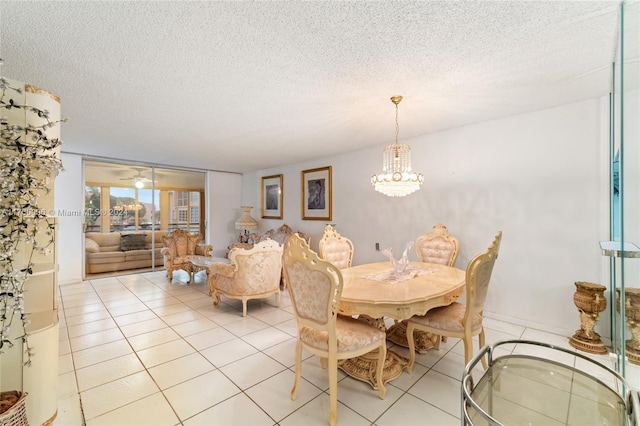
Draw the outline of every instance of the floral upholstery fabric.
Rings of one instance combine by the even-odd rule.
[[[330,303],[336,303],[329,300],[329,291],[331,286],[331,282],[328,276],[318,271],[309,270],[302,262],[295,262],[287,266],[287,272],[291,288],[292,296],[295,301],[295,306],[299,316],[303,318],[310,319],[322,324],[327,323],[329,314],[328,307]],[[299,288],[304,285],[304,289]]]
[[[220,264],[215,266],[214,274],[213,278],[215,288],[224,293],[228,293],[238,295],[263,293],[274,290],[279,289],[281,273],[281,253],[278,251],[270,252],[259,252],[248,255],[240,255],[236,256],[236,265],[229,264],[229,265]]]
[[[420,247],[417,248],[419,252],[422,262],[441,264],[445,265],[449,265],[450,260],[455,248],[454,247],[453,243],[443,240],[445,239],[436,238],[438,239],[425,240]]]
[[[351,246],[346,241],[334,239],[329,239],[324,242],[322,255],[324,259],[330,262],[340,269],[351,267]]]
[[[191,273],[191,266],[186,256],[199,254],[207,256],[213,248],[211,245],[204,246],[203,251],[198,250],[198,244],[204,238],[199,234],[193,234],[181,229],[176,229],[169,234],[162,236],[163,247],[161,252],[164,257],[165,268],[170,281],[173,275],[173,271],[181,269]]]
[[[465,313],[465,305],[457,302],[447,306],[435,308],[428,311],[425,315],[421,316],[416,315],[411,318],[412,322],[429,327],[436,328],[444,332],[449,331],[459,333],[464,332],[463,320]],[[482,316],[479,314],[473,314],[472,323],[472,334],[478,334],[482,326]]]
[[[385,332],[354,318],[338,316],[336,323],[337,346],[338,352],[350,352],[365,347],[369,346],[381,340],[385,340],[387,336]],[[315,329],[308,327],[302,327],[300,331],[300,339],[308,345],[324,351],[328,351],[328,332]]]
[[[230,264],[223,264],[215,263],[209,266],[209,281],[210,293],[214,298],[214,305],[219,306],[221,295],[234,299],[242,299],[243,311],[243,317],[247,312],[247,303],[248,299],[265,298],[275,294],[279,307],[280,297],[280,284],[282,272],[282,246],[272,240],[265,240],[248,249],[242,248],[233,248],[229,254]]]

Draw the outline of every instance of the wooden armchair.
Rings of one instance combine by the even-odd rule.
[[[242,300],[243,310],[243,317],[247,312],[247,301],[250,299],[265,298],[275,294],[278,307],[280,303],[280,285],[282,269],[282,246],[272,240],[266,240],[254,245],[251,249],[235,248],[231,250],[229,254],[230,264],[212,264],[209,269],[209,281],[210,293],[214,299],[214,306],[219,306],[221,295],[234,299]]]
[[[164,263],[169,281],[173,280],[173,271],[178,270],[183,270],[189,273],[189,283],[191,280],[192,268],[188,258],[191,255],[196,255],[209,256],[213,248],[211,245],[203,245],[199,244],[203,239],[202,234],[193,234],[181,229],[176,229],[170,233],[162,236],[163,247],[161,252],[164,257]]]

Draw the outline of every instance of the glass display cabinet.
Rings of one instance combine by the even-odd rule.
[[[608,292],[607,297],[611,302],[610,307],[611,345],[615,370],[625,377],[632,388],[640,389],[640,89],[640,0],[621,1],[618,43],[613,70],[612,89],[610,97],[609,160],[609,240],[600,243],[602,254],[608,258]]]

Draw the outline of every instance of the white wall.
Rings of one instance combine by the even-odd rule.
[[[235,239],[238,232],[235,229],[235,222],[241,213],[241,193],[242,175],[238,174],[215,172],[207,172],[208,199],[207,208],[207,242],[213,245],[214,248],[213,255],[219,257],[225,257],[227,252],[227,248]]]
[[[404,140],[412,146],[414,169],[426,175],[422,190],[405,198],[392,199],[375,192],[370,184],[370,177],[381,168],[383,147],[260,171],[243,176],[243,200],[253,200],[253,206],[260,206],[260,177],[282,173],[284,177],[284,220],[259,220],[261,231],[286,223],[295,229],[300,229],[312,235],[312,248],[316,249],[326,222],[301,220],[301,170],[332,165],[333,169],[333,220],[339,232],[353,240],[355,247],[354,264],[387,260],[375,248],[375,243],[400,251],[406,242],[429,230],[435,224],[443,222],[460,241],[461,249],[456,266],[462,269],[476,253],[484,251],[499,230],[504,231],[499,260],[495,267],[486,308],[486,316],[508,320],[519,324],[543,328],[570,335],[579,327],[578,314],[572,299],[576,281],[604,282],[604,264],[597,242],[607,239],[606,195],[603,190],[606,170],[606,99],[597,99]],[[598,329],[601,334],[609,335],[605,320]]]

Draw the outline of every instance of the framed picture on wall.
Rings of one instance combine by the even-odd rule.
[[[261,217],[267,219],[283,219],[283,174],[262,177],[261,196],[262,201],[261,212]]]
[[[326,167],[307,170],[302,171],[302,220],[332,220],[332,167]]]

